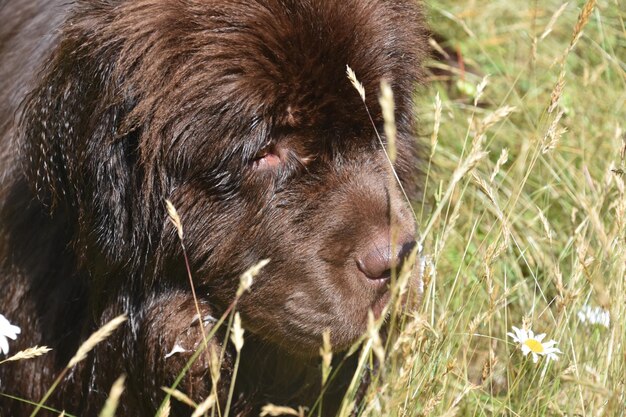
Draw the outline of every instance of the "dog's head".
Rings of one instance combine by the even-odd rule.
[[[272,260],[257,277],[250,293],[243,295],[239,305],[247,328],[266,340],[301,353],[316,353],[323,331],[329,328],[333,345],[343,349],[364,332],[369,309],[379,314],[388,298],[389,276],[414,245],[415,221],[400,185],[411,195],[418,195],[419,162],[412,109],[413,90],[421,78],[425,44],[422,13],[413,0],[327,0],[184,1],[145,0],[122,2],[82,1],[61,33],[57,47],[23,113],[24,157],[30,178],[44,201],[72,216],[81,245],[102,254],[109,265],[137,265],[158,271],[146,289],[185,284],[186,277],[177,276],[165,265],[181,263],[180,243],[167,218],[163,201],[169,197],[181,216],[194,281],[199,295],[222,309],[233,300],[241,273],[263,258]],[[392,169],[381,142],[386,142],[378,96],[382,79],[390,83],[395,95],[398,157]],[[354,69],[365,90],[365,104],[346,76],[346,65]],[[155,267],[147,257],[159,260]]]

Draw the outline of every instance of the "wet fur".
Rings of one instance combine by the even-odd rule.
[[[425,43],[422,13],[413,0],[80,0],[76,2],[28,0],[0,4],[0,312],[22,328],[22,335],[11,346],[12,352],[39,344],[55,349],[40,359],[0,365],[0,391],[37,402],[85,338],[112,317],[125,312],[130,320],[68,375],[47,404],[77,415],[97,415],[113,381],[121,374],[129,375],[119,415],[153,415],[164,394],[159,387],[170,385],[192,352],[165,357],[176,343],[192,351],[199,343],[201,321],[197,321],[177,233],[167,219],[164,200],[171,199],[182,216],[188,253],[204,317],[218,317],[232,301],[242,272],[264,257],[272,260],[240,304],[247,334],[233,410],[252,415],[266,402],[311,406],[319,391],[318,349],[324,328],[332,329],[333,345],[344,349],[362,332],[368,306],[359,302],[377,297],[348,279],[338,282],[336,277],[357,275],[352,258],[369,236],[387,228],[391,211],[405,230],[414,231],[413,221],[397,187],[388,187],[389,169],[361,100],[345,76],[346,63],[352,67],[367,91],[367,104],[380,131],[383,125],[376,94],[382,77],[390,81],[395,93],[399,156],[395,167],[407,191],[417,198],[420,188],[412,100],[415,85],[421,80]],[[203,354],[179,387],[199,402],[211,392],[207,357]],[[270,141],[281,151],[281,167],[271,171],[254,169],[255,155]],[[327,396],[327,413],[333,412],[350,375],[350,359]],[[16,416],[29,414],[33,407],[0,397],[0,414]],[[232,369],[233,347],[227,347],[219,390],[223,401]],[[176,404],[172,415],[190,413]],[[222,334],[211,343],[218,347]]]

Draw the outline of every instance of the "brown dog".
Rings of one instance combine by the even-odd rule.
[[[389,272],[414,245],[414,219],[398,185],[391,183],[389,165],[361,99],[346,77],[346,65],[352,66],[367,92],[366,101],[377,129],[381,132],[383,121],[377,99],[381,78],[389,81],[395,93],[398,146],[397,175],[409,194],[419,195],[419,154],[416,147],[412,100],[415,84],[423,79],[422,64],[426,44],[422,13],[415,0],[26,0],[0,3],[0,312],[23,330],[11,351],[40,344],[54,349],[39,359],[0,365],[0,392],[38,402],[86,336],[116,315],[126,313],[130,319],[66,376],[47,404],[76,415],[97,415],[115,378],[128,375],[119,415],[153,415],[164,394],[159,387],[171,385],[198,345],[201,324],[209,328],[233,301],[241,273],[263,258],[271,259],[238,304],[247,334],[232,411],[253,414],[264,402],[310,406],[319,393],[318,352],[325,329],[330,330],[332,346],[339,351],[351,345],[366,329],[368,309],[379,314],[387,300]],[[198,320],[176,230],[168,221],[164,200],[171,199],[182,218],[188,256],[204,320]],[[178,387],[199,402],[212,391],[207,360],[202,354]],[[16,416],[32,412],[33,407],[0,396],[0,414]],[[218,392],[224,397],[232,372],[232,351],[227,348]],[[344,386],[339,376],[325,411],[331,414]],[[402,231],[397,249],[392,253],[389,234],[393,226]],[[169,355],[175,345],[185,351]],[[173,414],[190,412],[173,408]]]

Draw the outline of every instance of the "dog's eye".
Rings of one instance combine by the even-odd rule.
[[[269,169],[273,169],[279,166],[282,161],[278,150],[274,144],[269,144],[256,154],[252,162],[253,168],[263,170]]]

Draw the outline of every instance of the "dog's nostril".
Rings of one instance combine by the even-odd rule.
[[[416,245],[416,241],[411,237],[399,240],[396,244],[392,245],[388,235],[372,242],[357,258],[357,265],[360,271],[364,273],[368,278],[376,280],[381,279],[389,279],[393,268],[399,269],[406,257]]]

